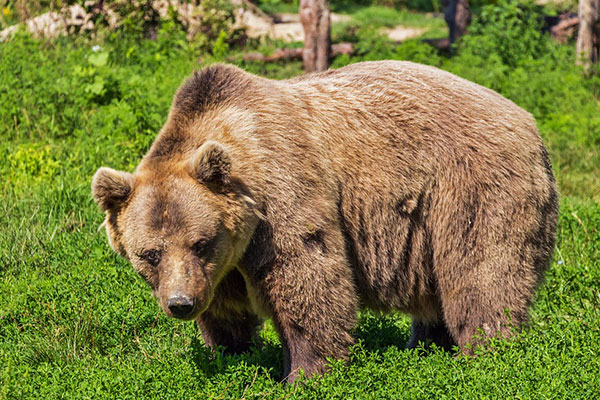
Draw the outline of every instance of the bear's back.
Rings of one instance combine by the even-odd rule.
[[[461,144],[461,137],[468,136],[467,140],[496,140],[501,139],[520,142],[527,140],[539,141],[534,119],[530,114],[496,92],[447,72],[433,67],[404,61],[377,61],[352,64],[343,68],[318,74],[307,75],[281,82],[290,85],[300,93],[307,103],[314,103],[312,108],[345,117],[371,118],[378,122],[391,118],[417,128],[420,132],[451,139],[452,143]]]
[[[404,179],[416,179],[449,174],[448,179],[454,179],[457,174],[468,172],[472,178],[492,183],[498,180],[498,171],[524,171],[523,182],[514,182],[526,186],[529,179],[547,179],[543,161],[543,146],[532,116],[509,100],[486,88],[436,68],[409,62],[393,61],[380,61],[353,64],[343,68],[322,73],[302,76],[277,83],[286,97],[283,107],[293,110],[296,116],[290,116],[291,123],[301,127],[287,135],[290,141],[301,140],[319,144],[342,172],[357,174],[366,173],[365,180],[373,180],[373,171],[393,171]],[[386,186],[395,184],[391,182],[382,182]],[[301,136],[295,131],[306,131]]]

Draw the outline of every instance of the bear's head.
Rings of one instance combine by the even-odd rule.
[[[117,252],[130,261],[135,269],[151,287],[166,315],[183,319],[193,319],[209,307],[215,288],[221,280],[236,264],[244,252],[258,222],[260,212],[241,181],[232,175],[232,160],[228,148],[218,142],[207,141],[188,158],[181,162],[167,161],[140,169],[133,174],[102,167],[95,174],[92,184],[92,196],[106,214],[105,226],[111,247]]]

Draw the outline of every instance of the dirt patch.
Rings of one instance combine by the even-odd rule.
[[[270,36],[273,39],[279,39],[291,42],[302,41],[304,40],[304,32],[301,23],[297,22],[289,22],[287,23],[277,23],[273,25],[273,29]]]
[[[277,13],[272,16],[274,23],[271,31],[269,37],[273,39],[279,39],[291,42],[300,41],[304,41],[304,33],[303,28],[300,22],[299,14],[289,13]],[[331,13],[331,22],[333,23],[350,21],[352,19],[350,16]]]
[[[398,25],[393,28],[385,28],[383,31],[390,39],[396,42],[401,42],[409,39],[419,37],[429,30],[425,28],[407,27],[402,25]]]

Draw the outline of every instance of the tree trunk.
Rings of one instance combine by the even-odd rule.
[[[466,33],[466,29],[471,20],[471,16],[469,6],[467,0],[442,0],[442,5],[443,7],[445,20],[449,28],[449,35],[450,43],[454,43],[457,39]]]
[[[300,0],[300,19],[303,26],[305,35],[303,57],[305,72],[323,71],[328,68],[330,48],[330,14],[328,0]]]
[[[579,8],[578,12],[580,20],[578,35],[576,45],[576,65],[583,65],[587,71],[592,63],[597,63],[599,54],[600,39],[599,18],[599,14],[600,10],[599,6],[600,0],[579,0]]]

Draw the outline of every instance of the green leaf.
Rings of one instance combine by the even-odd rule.
[[[102,93],[104,88],[104,83],[105,83],[103,78],[99,76],[96,76],[94,81],[93,83],[88,85],[87,88],[88,91],[96,95],[98,95]]]
[[[106,52],[98,52],[100,53],[96,53],[89,56],[88,61],[91,64],[97,67],[101,67],[106,65],[107,63],[109,54]]]

